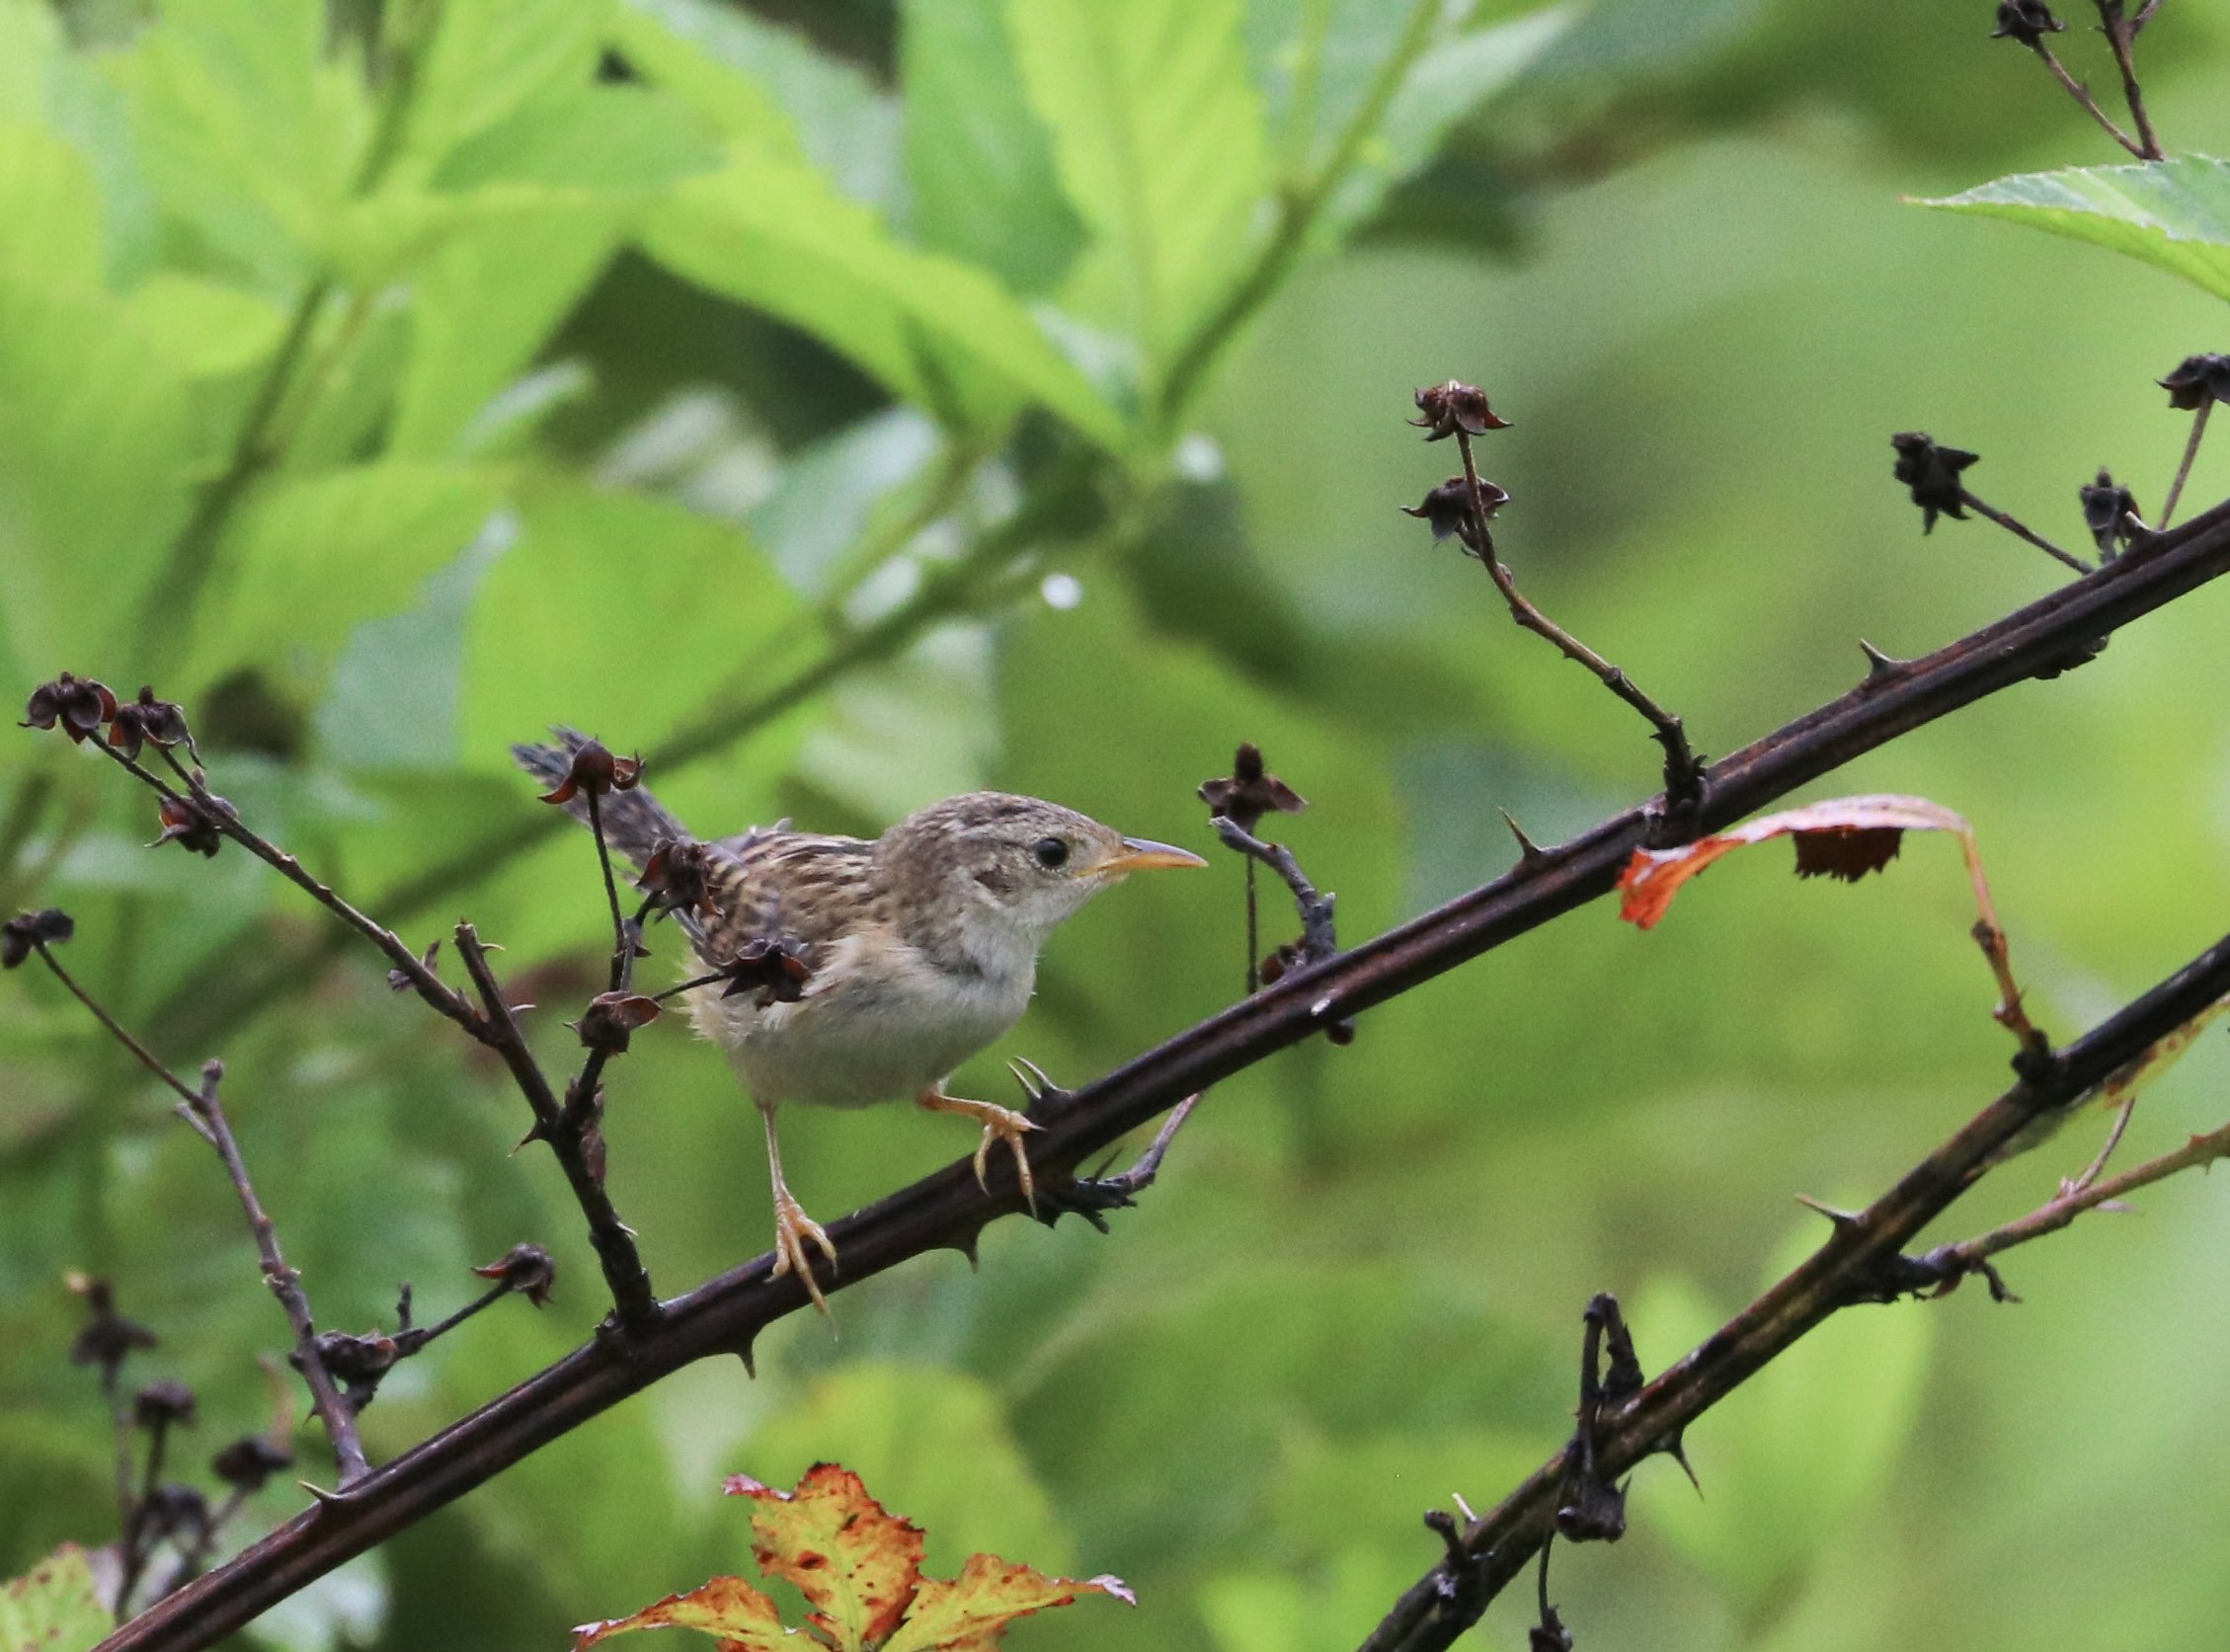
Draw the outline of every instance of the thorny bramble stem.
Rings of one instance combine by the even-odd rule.
[[[1662,708],[1628,677],[1627,673],[1557,625],[1519,591],[1507,567],[1501,563],[1493,541],[1486,504],[1473,454],[1471,433],[1459,428],[1454,433],[1459,445],[1471,501],[1472,526],[1477,537],[1478,556],[1518,624],[1544,638],[1598,677],[1617,696],[1649,721],[1663,749],[1667,811],[1675,813],[1701,804],[1705,773],[1687,741],[1681,720]]]
[[[2201,401],[2196,409],[2191,430],[2179,467],[2164,504],[2156,531],[2166,530],[2192,467],[2204,433],[2212,404],[2212,399]]]
[[[661,1309],[631,1232],[618,1216],[587,1147],[586,1129],[593,1114],[561,1103],[527,1046],[513,1009],[505,999],[474,926],[462,921],[454,929],[457,952],[481,999],[487,1020],[486,1043],[500,1055],[536,1119],[527,1140],[544,1140],[555,1154],[584,1215],[623,1330],[639,1336],[659,1323]]]
[[[2097,571],[2092,563],[2058,546],[2035,532],[2010,514],[1990,506],[1969,490],[1961,488],[1960,499],[1963,504],[2025,541],[2044,551],[2069,568],[2081,574],[2089,574]]]
[[[285,1262],[273,1223],[257,1196],[217,1093],[224,1067],[213,1060],[203,1066],[201,1087],[180,1109],[217,1152],[243,1208],[258,1248],[264,1277],[284,1311],[295,1336],[295,1360],[312,1394],[313,1404],[331,1439],[338,1466],[340,1487],[345,1490],[368,1472],[353,1410],[344,1399],[320,1356],[309,1301],[301,1286],[299,1273]]]

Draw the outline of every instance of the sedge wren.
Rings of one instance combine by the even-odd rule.
[[[676,909],[696,956],[717,970],[757,942],[786,945],[805,967],[794,995],[727,994],[715,983],[687,993],[696,1029],[719,1044],[763,1120],[776,1222],[774,1276],[795,1270],[824,1313],[828,1308],[805,1246],[810,1241],[835,1268],[837,1253],[823,1227],[808,1217],[784,1184],[775,1120],[784,1102],[850,1108],[909,1097],[924,1109],[962,1114],[983,1126],[974,1165],[982,1183],[992,1145],[1003,1141],[1014,1154],[1021,1189],[1034,1205],[1034,1182],[1022,1137],[1035,1127],[1017,1110],[946,1094],[948,1074],[1018,1022],[1033,991],[1038,953],[1052,931],[1102,890],[1135,870],[1205,866],[1202,857],[1168,844],[1125,836],[1077,812],[1033,798],[986,791],[953,797],[916,811],[873,840],[794,831],[785,824],[701,842],[640,786],[598,800],[607,844],[641,869],[686,845],[703,874],[703,899]],[[515,746],[521,768],[557,788],[583,737],[560,729],[561,746]],[[567,807],[586,821],[586,800],[574,797]]]

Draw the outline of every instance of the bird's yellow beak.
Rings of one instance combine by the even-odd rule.
[[[1201,857],[1184,849],[1153,840],[1126,837],[1121,840],[1122,848],[1092,869],[1092,875],[1101,877],[1126,875],[1136,871],[1163,868],[1199,868],[1209,864]]]

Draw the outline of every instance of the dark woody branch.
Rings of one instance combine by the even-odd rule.
[[[307,1512],[112,1635],[103,1652],[187,1652],[211,1644],[303,1585],[452,1501],[553,1440],[698,1358],[748,1352],[758,1331],[809,1301],[796,1277],[771,1278],[772,1258],[764,1255],[664,1305],[656,1326],[640,1338],[595,1340],[371,1474],[338,1500]],[[1303,969],[1083,1088],[1040,1116],[1032,1155],[1046,1184],[1191,1094],[1611,891],[1628,860],[1664,819],[1654,801],[1611,819],[1569,843],[1523,858],[1508,874],[1324,964]],[[2058,670],[2070,653],[2230,570],[2230,506],[2223,506],[1992,625],[1918,661],[1878,665],[1857,688],[1710,767],[1699,826],[1727,824],[1871,749],[2011,684]],[[1857,1249],[1872,1262],[1888,1256],[1964,1184],[1954,1166],[2053,1106],[2064,1106],[2230,987],[2230,946],[2213,952],[2031,1075],[1856,1226],[1833,1235],[1821,1255],[1839,1266]],[[833,1225],[847,1287],[936,1248],[968,1249],[987,1220],[1024,1209],[1010,1171],[999,1172],[988,1201],[964,1159]],[[1597,1452],[1611,1470],[1678,1432],[1681,1404],[1709,1404],[1792,1338],[1788,1295],[1778,1292],[1631,1403],[1605,1418]],[[1553,1463],[1520,1492],[1513,1532],[1547,1516],[1556,1479]],[[1438,1571],[1414,1604],[1429,1613]],[[1796,1275],[1797,1290],[1814,1284],[1817,1261]]]
[[[1838,1218],[1820,1249],[1640,1391],[1596,1420],[1588,1435],[1591,1476],[1607,1483],[1678,1441],[1691,1423],[1820,1322],[1842,1308],[1923,1288],[1907,1275],[1904,1246],[2045,1118],[2076,1105],[2230,990],[2230,936],[2005,1091],[1864,1212]],[[1574,1466],[1567,1447],[1489,1512],[1468,1524],[1441,1562],[1410,1588],[1362,1645],[1359,1652],[1438,1652],[1454,1643],[1551,1536]]]

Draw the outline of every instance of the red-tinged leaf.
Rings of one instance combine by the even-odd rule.
[[[883,1509],[851,1470],[821,1462],[811,1467],[793,1492],[783,1493],[739,1475],[726,1482],[728,1493],[753,1498],[754,1552],[765,1575],[795,1583],[815,1610],[807,1622],[840,1652],[870,1652],[889,1638],[916,1598],[923,1547],[922,1530]]]
[[[1799,876],[1828,875],[1852,881],[1893,858],[1905,830],[1943,830],[1960,836],[1973,868],[1972,829],[1961,816],[1925,798],[1891,795],[1868,795],[1827,801],[1772,815],[1670,850],[1636,850],[1621,878],[1621,917],[1645,930],[1656,925],[1683,885],[1714,861],[1737,848],[1786,835],[1797,837]]]
[[[576,1626],[576,1652],[581,1652],[611,1635],[642,1629],[672,1626],[697,1629],[721,1638],[724,1652],[775,1652],[789,1641],[793,1633],[782,1625],[774,1603],[751,1583],[736,1577],[715,1577],[697,1589],[667,1598],[627,1617]]]
[[[1135,1596],[1120,1580],[1108,1575],[1082,1581],[1047,1577],[1024,1564],[1011,1564],[991,1554],[972,1554],[958,1580],[923,1579],[904,1624],[881,1652],[990,1652],[999,1646],[1005,1627],[1015,1619],[1044,1609],[1069,1605],[1083,1593],[1104,1594],[1135,1606]]]

